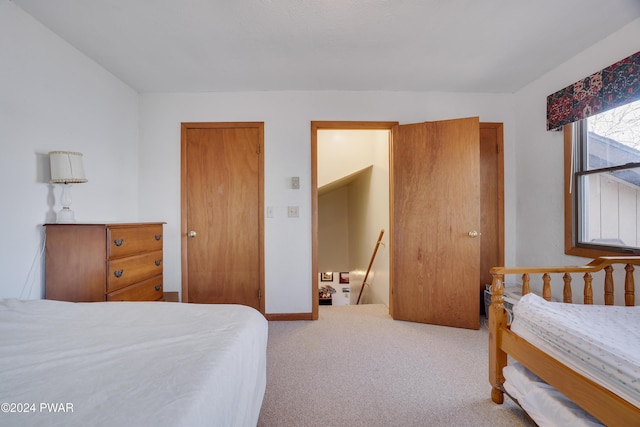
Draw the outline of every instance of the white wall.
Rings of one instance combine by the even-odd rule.
[[[265,223],[266,313],[311,312],[311,251],[310,122],[314,120],[395,121],[406,123],[472,116],[505,124],[505,198],[506,264],[576,264],[583,260],[563,255],[562,134],[545,131],[546,96],[637,51],[640,38],[639,19],[512,95],[445,93],[372,92],[267,92],[140,95],[140,123],[136,93],[39,24],[7,0],[0,0],[0,142],[3,152],[0,162],[3,243],[0,252],[0,266],[4,274],[0,297],[24,297],[23,287],[33,284],[29,297],[39,297],[42,291],[41,260],[32,265],[41,245],[41,225],[51,213],[52,194],[48,181],[47,151],[61,149],[83,151],[89,183],[75,186],[73,207],[80,221],[115,221],[162,220],[168,223],[165,229],[165,289],[180,291],[180,121],[265,121],[265,206],[300,205],[300,218],[288,219],[283,211]],[[291,176],[301,176],[301,190],[291,190],[288,184]]]
[[[345,272],[349,271],[349,211],[348,207],[349,197],[349,191],[347,186],[342,186],[332,191],[329,191],[318,196],[318,272]]]
[[[180,123],[190,121],[230,122],[235,121],[261,121],[265,123],[265,206],[276,206],[276,218],[265,218],[265,300],[267,313],[311,313],[311,170],[310,166],[311,146],[310,123],[315,120],[396,121],[403,123],[476,116],[483,121],[505,122],[506,183],[512,182],[515,168],[512,160],[514,121],[512,95],[444,93],[368,92],[276,92],[173,94],[141,94],[140,151],[140,217],[167,221],[165,236],[165,290],[180,290]],[[287,218],[283,209],[289,205],[300,205],[300,218]],[[507,236],[513,235],[513,210],[507,206]],[[301,190],[293,190],[288,187],[291,176],[300,176]],[[512,260],[513,241],[507,240],[507,260]],[[515,187],[508,187],[505,196],[508,201],[513,199]]]
[[[371,145],[372,167],[369,174],[355,181],[350,187],[350,205],[349,209],[350,221],[350,278],[353,304],[357,302],[357,296],[360,292],[373,251],[376,246],[381,229],[386,230],[384,234],[369,275],[366,280],[368,286],[363,290],[361,303],[382,304],[389,306],[389,283],[390,271],[388,243],[389,237],[389,131],[377,131]]]
[[[11,2],[0,0],[0,144],[2,152],[0,159],[0,194],[2,217],[0,224],[3,240],[0,245],[1,297],[41,298],[44,292],[42,247],[43,231],[42,224],[55,219],[54,210],[59,210],[60,187],[48,184],[50,177],[48,151],[68,150],[84,152],[84,166],[89,183],[72,186],[73,209],[79,222],[107,221],[137,221],[138,214],[138,95],[112,75],[45,28]]]
[[[517,169],[516,174],[517,185],[516,200],[516,261],[518,265],[571,265],[582,264],[586,259],[564,255],[564,187],[563,132],[546,132],[546,97],[555,92],[638,51],[640,36],[640,18],[611,36],[581,53],[516,93],[516,132],[515,145]]]
[[[41,297],[43,292],[43,260],[38,256],[42,243],[42,224],[51,219],[59,189],[52,190],[48,183],[49,175],[46,153],[52,150],[74,150],[83,152],[89,183],[73,186],[75,216],[82,222],[125,221],[165,221],[165,285],[167,291],[180,291],[180,123],[186,121],[265,121],[265,206],[276,206],[276,218],[267,219],[265,230],[266,309],[268,313],[311,312],[310,125],[311,120],[396,120],[403,123],[480,115],[482,120],[505,122],[507,158],[512,129],[506,124],[513,122],[512,96],[508,95],[382,92],[277,92],[138,95],[109,73],[45,28],[8,0],[0,0],[0,57],[4,58],[0,72],[0,142],[3,152],[0,162],[3,184],[0,195],[3,205],[2,229],[4,240],[0,254],[0,267],[4,273],[0,297]],[[301,206],[300,219],[288,219],[283,208],[291,204]],[[289,189],[290,176],[301,176],[302,190]]]
[[[384,149],[388,150],[388,130],[344,129],[340,130],[332,129],[319,129],[317,133],[317,179],[319,188],[349,176],[373,165],[381,138]],[[388,164],[388,153],[386,156]]]
[[[640,19],[638,19],[544,75],[515,94],[516,127],[515,140],[504,144],[515,143],[515,151],[517,191],[506,193],[507,203],[515,203],[516,232],[513,237],[517,243],[515,247],[507,245],[507,252],[516,249],[516,263],[512,264],[507,259],[507,265],[580,265],[588,261],[582,258],[564,255],[564,193],[563,132],[546,132],[546,97],[551,94],[638,51],[640,36]],[[618,302],[623,301],[619,295],[623,287],[618,284],[616,298]],[[553,295],[561,299],[561,286]],[[505,233],[510,234],[514,229],[508,226]],[[560,278],[554,278],[554,283],[562,283]],[[624,283],[619,276],[616,283]],[[505,181],[509,183],[509,178],[505,175]],[[517,196],[511,200],[509,194]],[[598,301],[598,296],[594,296],[594,301]]]

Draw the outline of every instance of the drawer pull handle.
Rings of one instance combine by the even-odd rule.
[[[156,238],[154,239],[158,241],[161,240],[162,236],[163,235],[157,234],[154,236]]]
[[[155,260],[155,264],[156,266],[160,266],[162,261],[163,260]]]
[[[124,271],[123,269],[119,269],[121,270],[114,271],[114,275],[116,278],[120,278],[123,275]]]
[[[124,239],[116,239],[115,241],[114,239],[114,244],[119,247],[124,243]]]
[[[162,285],[156,285],[155,288],[156,291],[160,291],[162,289]]]

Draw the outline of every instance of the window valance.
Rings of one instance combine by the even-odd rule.
[[[547,97],[547,130],[556,130],[565,125],[631,102],[640,99],[640,51],[565,88]]]

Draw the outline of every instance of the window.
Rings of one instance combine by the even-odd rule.
[[[575,255],[593,257],[607,253],[640,253],[640,101],[636,101],[574,123],[566,133],[570,135],[565,138],[565,150],[570,150],[565,155],[566,177],[570,177],[565,204],[569,203],[570,212],[565,213],[567,246],[565,252]]]

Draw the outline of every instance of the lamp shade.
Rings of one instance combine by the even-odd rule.
[[[51,170],[51,183],[61,183],[65,184],[70,183],[83,183],[87,182],[83,166],[82,157],[83,157],[82,153],[65,151],[54,151],[49,153]]]

